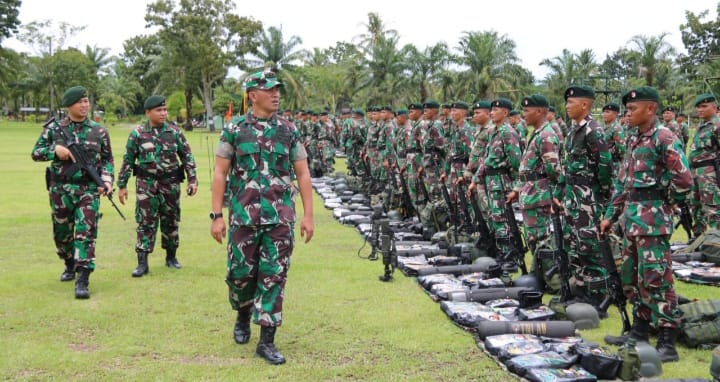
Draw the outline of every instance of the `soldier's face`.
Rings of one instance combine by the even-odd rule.
[[[677,122],[682,124],[683,123],[685,122],[685,117],[683,116],[678,116],[677,118]]]
[[[706,102],[700,104],[696,106],[696,110],[700,118],[704,120],[710,120],[717,112],[717,104],[713,102]]]
[[[649,101],[638,101],[626,104],[627,112],[628,119],[630,126],[641,126],[646,124],[653,118],[655,114],[655,110],[650,106],[651,102]]]
[[[328,122],[329,118],[327,115],[324,115],[320,117],[320,120],[323,122]]]
[[[425,108],[424,111],[424,118],[427,119],[434,119],[438,112],[438,109],[434,108]]]
[[[397,121],[399,125],[403,125],[407,122],[408,118],[408,115],[406,114],[402,114],[397,116]]]
[[[277,86],[271,89],[254,89],[249,94],[251,98],[254,112],[258,112],[261,114],[270,114],[278,110],[279,106],[280,94],[279,88]]]
[[[542,120],[547,114],[544,108],[534,107],[523,107],[523,113],[524,117],[528,125],[535,126],[537,127]]]
[[[490,119],[489,110],[485,109],[475,109],[473,112],[473,116],[472,120],[474,123],[485,124]]]
[[[669,122],[673,120],[674,118],[674,113],[670,111],[664,111],[662,115],[662,117],[665,122]]]
[[[602,116],[605,123],[610,123],[614,121],[617,117],[617,112],[610,110],[606,110],[602,112]]]
[[[510,116],[509,119],[510,123],[514,125],[518,124],[520,120],[520,116],[518,115],[512,115],[514,116]]]
[[[417,121],[422,115],[422,111],[417,109],[414,109],[409,111],[409,119],[413,121]]]
[[[569,117],[575,120],[580,118],[584,118],[589,105],[589,101],[584,98],[580,98],[572,97],[567,99],[566,104],[566,111]]]
[[[71,106],[67,107],[69,116],[74,120],[80,121],[86,118],[89,111],[90,102],[88,97],[83,97]]]
[[[555,120],[555,116],[556,116],[555,112],[549,112],[551,111],[547,112],[547,120],[551,121]]]
[[[491,112],[490,111],[491,118],[494,123],[498,124],[502,122],[506,119],[509,112],[507,109],[500,107],[492,107]]]
[[[162,124],[166,121],[167,117],[167,106],[160,106],[149,110],[146,110],[146,114],[152,126],[157,126]]]

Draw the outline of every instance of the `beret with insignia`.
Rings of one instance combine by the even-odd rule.
[[[547,99],[542,95],[538,93],[525,97],[520,104],[524,107],[542,107],[547,108],[549,107],[549,103]]]
[[[395,113],[397,116],[402,115],[406,115],[408,114],[408,110],[406,109],[398,109],[396,113]]]
[[[420,103],[411,103],[408,107],[409,110],[421,110],[423,109],[423,105]]]
[[[627,92],[622,98],[622,101],[624,105],[631,102],[638,101],[652,101],[660,104],[660,99],[658,91],[655,88],[647,86],[641,86]]]
[[[609,103],[605,105],[604,105],[602,109],[602,111],[610,110],[611,111],[619,112],[620,110],[620,106],[616,103]]]
[[[700,95],[696,97],[694,104],[696,107],[700,105],[701,104],[708,102],[716,102],[716,98],[713,94],[709,93],[705,93]]]
[[[422,104],[424,108],[433,109],[437,109],[441,106],[440,105],[436,100],[428,100]]]
[[[572,86],[567,88],[564,94],[564,99],[566,100],[569,98],[584,98],[595,99],[595,92],[593,88],[589,86]]]
[[[152,95],[145,100],[144,105],[144,110],[150,110],[160,106],[165,106],[166,102],[166,101],[165,97],[158,95]]]
[[[513,106],[511,101],[505,98],[500,98],[493,101],[492,102],[491,106],[493,107],[497,107],[504,108],[508,110],[512,110]]]
[[[68,89],[65,92],[62,99],[62,106],[67,107],[71,106],[79,101],[83,98],[88,97],[87,89],[81,86],[76,86]]]
[[[490,110],[492,106],[490,101],[484,100],[478,100],[480,101],[476,101],[473,105],[473,110],[480,109],[485,109]]]
[[[452,104],[452,108],[467,110],[469,109],[469,105],[465,102],[461,101],[457,101]]]

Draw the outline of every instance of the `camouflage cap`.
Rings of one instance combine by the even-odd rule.
[[[490,110],[492,106],[490,101],[484,100],[479,100],[475,102],[474,102],[472,107],[473,111],[477,109],[485,109]]]
[[[524,107],[542,107],[547,108],[549,107],[549,103],[546,97],[538,93],[525,97],[520,104]]]
[[[152,95],[145,100],[144,105],[144,110],[150,110],[160,106],[165,106],[166,102],[166,98],[160,95]]]
[[[660,99],[658,91],[655,88],[647,86],[641,86],[629,91],[622,97],[622,101],[624,105],[631,102],[640,101],[652,101],[659,104],[660,103]]]
[[[408,107],[409,110],[421,110],[423,109],[423,105],[420,103],[411,103]]]
[[[67,107],[71,106],[79,101],[83,98],[88,97],[87,89],[81,86],[76,86],[68,89],[65,92],[62,99],[62,107]]]
[[[607,110],[612,111],[619,112],[620,110],[620,105],[619,105],[616,103],[607,103],[609,104],[604,105],[602,109],[603,112]]]
[[[469,110],[469,105],[465,102],[461,101],[457,101],[453,103],[452,103],[451,107],[457,109]]]
[[[701,104],[709,102],[716,102],[716,98],[713,94],[709,93],[705,93],[700,95],[696,97],[694,104],[695,108]]]
[[[258,72],[253,73],[247,76],[244,81],[244,86],[247,92],[254,89],[259,89],[264,90],[271,89],[283,85],[278,79],[276,73],[268,69],[265,70]]]
[[[584,86],[571,86],[567,88],[564,94],[564,99],[566,100],[569,98],[584,98],[595,99],[595,92],[593,88],[589,86]]]
[[[500,98],[493,101],[492,102],[491,106],[494,107],[498,107],[507,109],[508,111],[513,109],[513,106],[511,101],[505,98]]]

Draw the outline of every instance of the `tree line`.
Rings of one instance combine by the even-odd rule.
[[[237,15],[232,0],[158,0],[146,6],[145,25],[155,32],[126,39],[120,56],[111,56],[108,48],[93,46],[78,47],[68,46],[68,40],[84,28],[64,22],[36,21],[21,25],[18,19],[20,0],[0,0],[0,10],[8,16],[0,19],[0,105],[8,112],[18,111],[22,106],[58,108],[58,94],[71,85],[83,85],[89,89],[94,110],[102,110],[108,118],[121,118],[142,113],[142,99],[151,94],[167,94],[170,117],[183,121],[187,129],[192,129],[191,117],[203,113],[211,119],[217,113],[225,114],[231,101],[237,108],[242,106],[242,82],[228,75],[233,67],[247,73],[271,67],[286,85],[283,89],[283,108],[328,108],[334,111],[345,107],[389,104],[398,107],[432,98],[442,101],[488,99],[503,96],[516,103],[525,95],[541,91],[561,110],[563,89],[572,84],[593,85],[603,101],[617,100],[622,91],[642,84],[658,87],[665,105],[691,111],[692,98],[700,92],[720,92],[720,2],[713,18],[708,10],[696,14],[686,10],[686,20],[679,28],[687,54],[678,53],[667,41],[667,33],[652,36],[636,35],[604,58],[596,56],[591,48],[574,53],[566,49],[541,61],[548,74],[540,80],[520,64],[512,37],[493,31],[464,31],[453,46],[443,42],[424,47],[399,44],[400,31],[387,28],[379,13],[369,13],[362,33],[347,41],[340,41],[327,48],[303,49],[300,35],[286,36],[281,28],[265,25],[251,17]],[[30,54],[2,47],[2,40],[13,35],[33,50]]]

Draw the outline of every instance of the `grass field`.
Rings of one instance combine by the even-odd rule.
[[[3,245],[0,256],[0,378],[7,380],[277,380],[308,381],[331,380],[415,380],[422,381],[451,380],[505,381],[511,378],[477,348],[471,336],[453,325],[412,279],[397,274],[393,283],[380,283],[376,277],[382,273],[382,264],[359,259],[356,254],[363,242],[354,230],[336,223],[315,195],[316,237],[308,244],[298,243],[294,253],[286,293],[284,325],[277,332],[276,343],[288,360],[287,365],[272,367],[253,355],[259,330],[255,325],[250,345],[235,345],[231,333],[235,317],[227,301],[227,289],[224,283],[225,249],[209,236],[210,168],[217,136],[204,131],[187,134],[199,167],[200,192],[194,197],[183,197],[181,241],[178,257],[184,267],[180,271],[164,268],[164,254],[158,250],[150,258],[150,274],[137,280],[129,275],[136,265],[134,250],[134,195],[122,209],[129,221],[122,221],[106,200],[102,204],[103,215],[97,245],[97,267],[90,280],[91,300],[82,301],[73,299],[73,283],[61,283],[58,278],[64,266],[54,253],[47,195],[43,177],[45,164],[31,162],[30,151],[40,132],[40,125],[0,122],[0,170],[5,184],[0,195],[0,235]],[[711,352],[680,348],[682,363],[665,364],[664,378],[707,377]],[[610,319],[603,321],[599,329],[583,332],[582,336],[599,342],[606,333],[619,333],[620,325],[616,310],[611,308]],[[110,128],[118,170],[130,125]],[[712,298],[719,289],[678,283],[679,292],[689,297]]]

